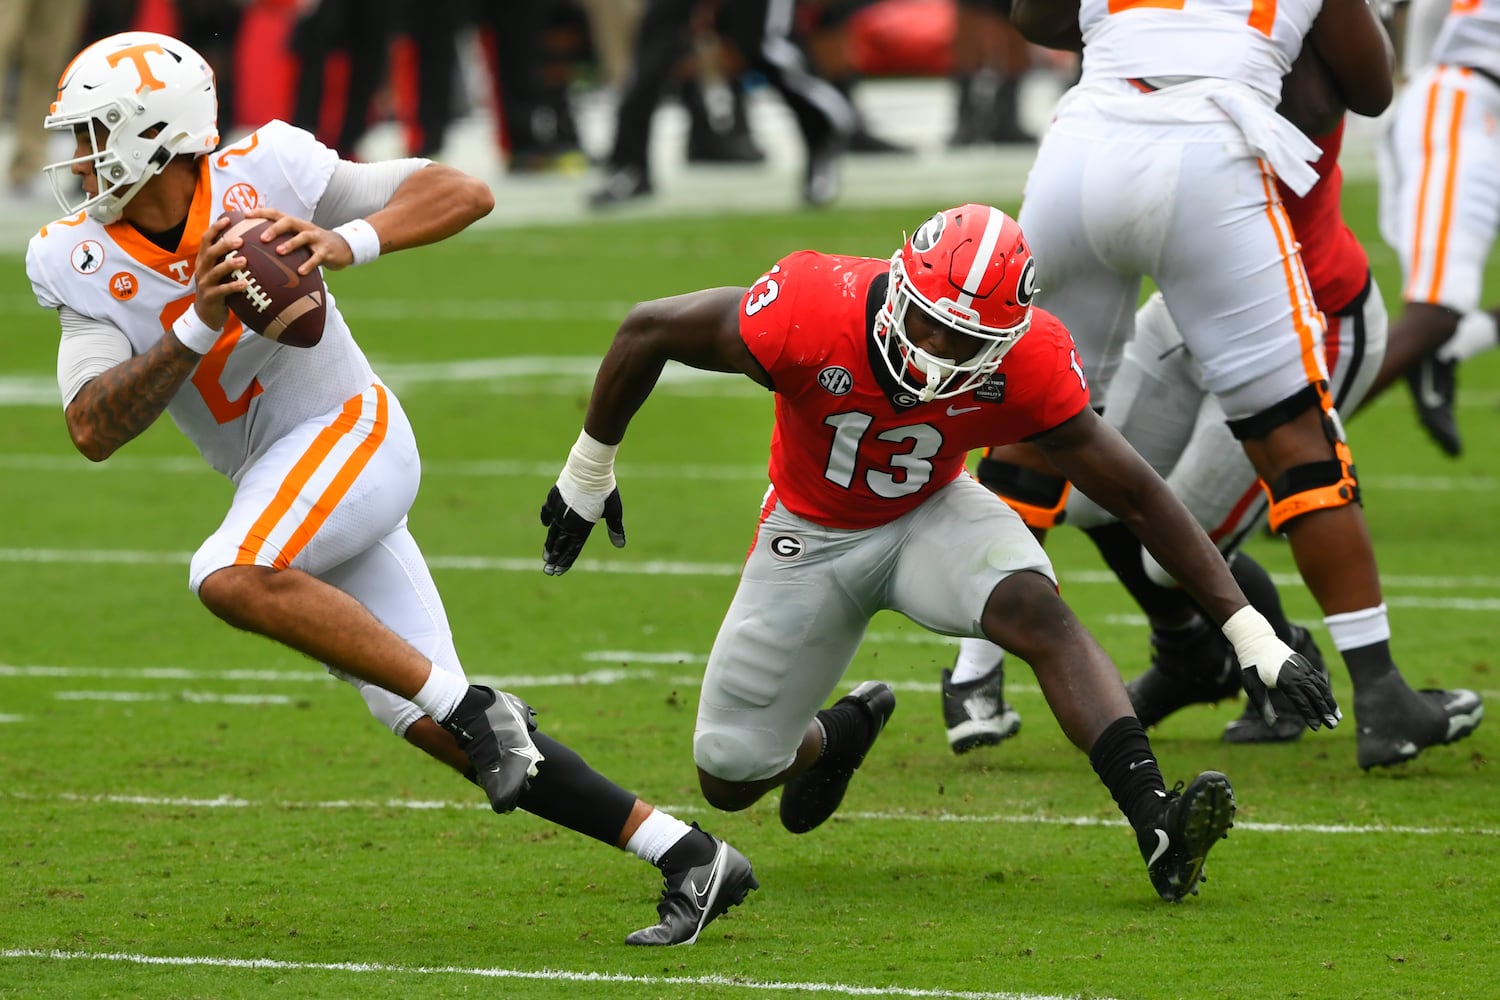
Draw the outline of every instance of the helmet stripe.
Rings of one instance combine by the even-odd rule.
[[[1005,219],[1004,214],[989,206],[987,221],[972,265],[965,279],[959,299],[959,304],[965,308],[971,308],[973,299],[993,257]]]

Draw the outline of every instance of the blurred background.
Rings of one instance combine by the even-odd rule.
[[[87,42],[121,30],[154,30],[182,37],[213,63],[220,85],[220,127],[226,143],[275,117],[301,125],[351,159],[419,155],[448,161],[490,180],[501,202],[493,221],[537,222],[598,212],[750,211],[796,207],[808,157],[795,118],[737,36],[722,0],[13,0],[0,3],[0,160],[8,168],[0,194],[5,238],[15,246],[55,213],[39,167],[67,155],[40,127],[65,61]],[[852,106],[856,124],[841,151],[836,197],[847,204],[1014,198],[1055,99],[1076,76],[1076,56],[1029,46],[1008,24],[1005,0],[784,0],[793,15],[785,28],[806,73],[835,88]]]

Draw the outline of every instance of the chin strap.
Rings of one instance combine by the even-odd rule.
[[[926,383],[918,395],[921,402],[928,402],[935,398],[937,391],[944,379],[941,369],[935,361],[928,360],[926,368]]]

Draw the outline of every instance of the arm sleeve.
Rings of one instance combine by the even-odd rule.
[[[407,178],[433,161],[420,158],[407,158],[369,163],[357,163],[340,159],[335,167],[313,213],[312,221],[323,228],[331,228],[373,213],[386,205],[396,190]]]
[[[89,318],[63,305],[59,310],[61,329],[57,374],[64,407],[69,405],[86,383],[133,356],[131,346],[125,334],[111,324]]]

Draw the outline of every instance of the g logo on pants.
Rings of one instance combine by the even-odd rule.
[[[799,536],[792,534],[777,534],[770,539],[768,546],[771,556],[780,561],[789,562],[799,560],[806,551],[806,544]]]

